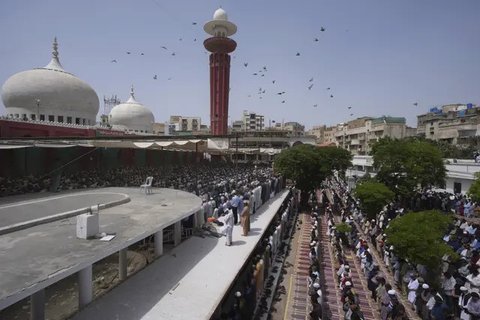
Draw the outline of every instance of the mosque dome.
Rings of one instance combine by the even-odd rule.
[[[109,115],[109,122],[114,129],[124,130],[139,133],[152,133],[153,129],[154,117],[153,113],[146,107],[142,104],[136,101],[134,96],[133,85],[131,89],[130,97],[127,101],[116,106],[112,109]]]
[[[228,21],[228,16],[226,12],[226,11],[221,8],[220,8],[215,11],[213,16],[213,20],[223,20]]]
[[[58,45],[55,37],[53,45],[53,54],[51,62],[46,66],[42,68],[37,68],[15,74],[6,80],[1,91],[1,96],[9,117],[33,120],[37,120],[78,124],[93,125],[96,123],[96,117],[99,110],[99,100],[97,94],[90,85],[63,69],[58,57]]]

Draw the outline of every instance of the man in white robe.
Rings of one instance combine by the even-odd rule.
[[[408,284],[408,295],[407,297],[409,302],[413,305],[415,304],[416,294],[416,292],[419,286],[419,283],[417,278],[415,274],[411,275],[410,280]]]
[[[231,246],[232,242],[232,238],[234,223],[234,218],[233,211],[230,209],[228,209],[226,214],[224,218],[225,228],[226,240],[225,245],[230,246]]]

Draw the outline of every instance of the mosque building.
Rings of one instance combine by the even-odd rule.
[[[134,99],[133,87],[128,100],[115,106],[108,115],[109,128],[99,126],[96,119],[99,111],[99,98],[94,89],[87,83],[64,69],[59,59],[57,39],[55,37],[53,44],[52,60],[46,66],[16,73],[6,80],[1,89],[1,96],[6,109],[6,116],[0,117],[0,137],[8,138],[23,137],[40,137],[63,136],[67,137],[82,136],[95,136],[133,134],[153,134],[154,117],[152,111]]]
[[[120,130],[130,133],[139,134],[153,134],[153,124],[155,121],[153,113],[146,107],[142,104],[136,101],[134,95],[134,90],[132,85],[129,99],[125,102],[117,105],[112,109],[109,115],[109,123],[113,129]]]
[[[88,84],[63,68],[59,59],[57,39],[55,38],[53,45],[52,59],[49,64],[43,67],[25,71],[12,75],[3,85],[1,93],[2,99],[7,111],[7,117],[15,119],[62,123],[81,125],[95,125],[97,114],[99,110],[99,99],[93,88]]]

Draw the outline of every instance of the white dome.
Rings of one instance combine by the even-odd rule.
[[[139,133],[152,133],[154,120],[154,115],[148,108],[135,100],[133,90],[133,86],[132,88],[130,97],[127,101],[116,106],[112,109],[109,115],[109,122],[114,129],[133,131]]]
[[[228,16],[226,12],[226,11],[221,8],[220,8],[215,11],[213,16],[213,20],[223,20],[228,21]]]
[[[22,118],[24,114],[29,119],[34,118],[38,120],[38,115],[43,115],[45,120],[50,121],[70,122],[81,124],[89,124],[94,125],[96,121],[96,117],[99,110],[99,100],[97,95],[90,85],[63,69],[58,59],[57,45],[55,39],[53,56],[52,60],[46,67],[33,69],[15,74],[6,80],[2,88],[1,95],[8,114],[13,116],[18,115]]]

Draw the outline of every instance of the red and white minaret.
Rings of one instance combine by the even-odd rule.
[[[229,91],[230,63],[230,57],[229,53],[233,52],[237,46],[236,42],[228,37],[236,33],[238,27],[228,20],[227,14],[221,7],[215,11],[212,21],[207,22],[204,26],[205,32],[213,36],[204,41],[204,46],[210,53],[210,113],[211,131],[212,135],[224,135],[228,134],[228,113]]]

